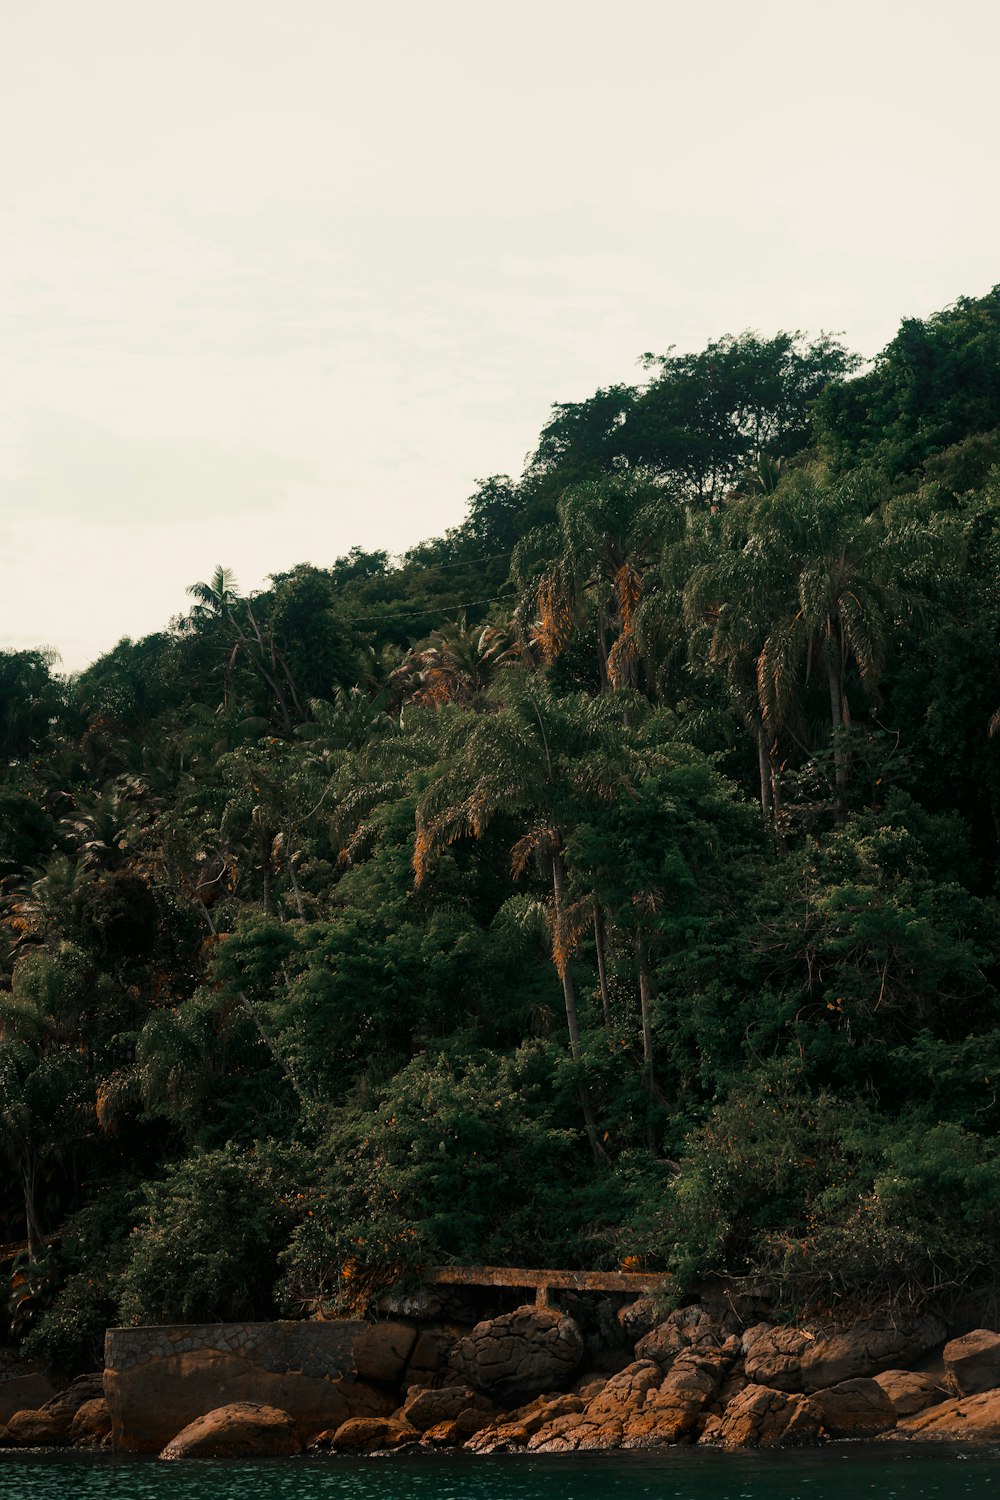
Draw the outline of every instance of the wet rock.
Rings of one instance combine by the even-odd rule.
[[[525,1400],[568,1383],[579,1365],[583,1352],[583,1341],[575,1320],[555,1310],[528,1305],[494,1319],[481,1322],[456,1346],[451,1365],[461,1379],[503,1404]]]
[[[184,1428],[163,1450],[160,1456],[164,1459],[288,1456],[299,1452],[301,1447],[294,1419],[286,1412],[272,1407],[247,1403],[231,1403],[207,1413]]]
[[[416,1443],[421,1435],[407,1423],[395,1418],[357,1418],[348,1420],[335,1431],[328,1445],[339,1452],[366,1453],[390,1450]],[[317,1442],[317,1446],[322,1443],[322,1436]]]
[[[978,1329],[945,1344],[943,1360],[950,1387],[955,1395],[966,1396],[1000,1388],[1000,1334],[986,1329]]]

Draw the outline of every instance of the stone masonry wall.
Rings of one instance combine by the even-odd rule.
[[[354,1367],[353,1345],[364,1324],[348,1321],[211,1324],[109,1329],[105,1349],[105,1392],[111,1414],[113,1443],[118,1449],[156,1452],[194,1418],[219,1405],[239,1400],[278,1407],[292,1414],[304,1438],[344,1418],[349,1409]]]

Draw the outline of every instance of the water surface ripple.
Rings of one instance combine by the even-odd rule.
[[[1000,1450],[925,1449],[847,1444],[832,1449],[771,1453],[725,1453],[676,1449],[654,1454],[520,1456],[483,1458],[403,1455],[363,1460],[338,1458],[219,1462],[201,1461],[174,1462],[72,1454],[0,1452],[0,1497],[4,1500],[967,1500],[1000,1500]]]

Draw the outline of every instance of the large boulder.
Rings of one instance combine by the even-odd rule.
[[[399,1415],[400,1419],[422,1433],[443,1423],[461,1421],[461,1426],[467,1427],[466,1438],[486,1426],[497,1417],[497,1409],[494,1403],[467,1385],[451,1385],[437,1388],[411,1387]]]
[[[863,1322],[846,1329],[799,1328],[757,1324],[747,1330],[742,1339],[745,1373],[752,1383],[787,1391],[812,1393],[857,1377],[873,1376],[883,1370],[911,1363],[943,1340],[945,1329],[940,1320],[928,1314],[909,1323]]]
[[[69,1432],[70,1441],[76,1446],[93,1446],[102,1442],[111,1433],[111,1418],[107,1404],[103,1397],[97,1397],[85,1402],[78,1408],[73,1416]]]
[[[421,1435],[407,1423],[395,1418],[352,1419],[346,1422],[326,1441],[329,1435],[324,1434],[317,1441],[317,1446],[328,1446],[339,1452],[363,1454],[391,1450],[417,1442]]]
[[[535,1434],[547,1429],[553,1422],[570,1416],[576,1419],[583,1410],[584,1404],[581,1398],[572,1394],[555,1393],[541,1396],[514,1411],[505,1414],[475,1434],[465,1445],[470,1451],[480,1453],[510,1451],[525,1447]]]
[[[674,1360],[666,1377],[656,1389],[648,1391],[640,1409],[629,1416],[624,1427],[622,1446],[626,1448],[653,1448],[682,1442],[691,1435],[721,1386],[725,1371],[723,1362],[716,1352],[693,1347],[683,1350]]]
[[[584,1344],[579,1328],[573,1319],[555,1309],[527,1305],[499,1317],[481,1322],[456,1346],[451,1365],[457,1375],[476,1389],[503,1404],[528,1400],[547,1391],[557,1390],[571,1380],[581,1360]]]
[[[723,1414],[705,1427],[700,1441],[733,1448],[762,1448],[803,1445],[817,1442],[822,1437],[823,1427],[821,1413],[811,1398],[800,1394],[792,1394],[759,1385],[750,1384],[732,1400]]]
[[[3,1444],[16,1447],[39,1447],[63,1445],[69,1442],[70,1419],[62,1415],[41,1409],[20,1411],[13,1414],[3,1431]]]
[[[945,1401],[898,1423],[896,1431],[902,1436],[920,1440],[987,1442],[994,1443],[1000,1441],[1000,1389]]]
[[[952,1391],[959,1396],[973,1395],[1000,1387],[1000,1334],[986,1329],[978,1329],[947,1342],[943,1352],[943,1361]]]
[[[380,1385],[396,1385],[400,1380],[417,1340],[417,1329],[412,1325],[394,1321],[372,1323],[364,1328],[355,1340],[353,1351],[355,1369],[360,1380]]]
[[[230,1403],[205,1414],[184,1428],[163,1450],[160,1456],[164,1459],[290,1456],[302,1450],[294,1419],[286,1412],[273,1407],[248,1403]]]
[[[945,1400],[949,1394],[940,1381],[925,1373],[900,1370],[892,1370],[878,1373],[874,1378],[893,1404],[898,1419],[909,1417]]]
[[[676,1310],[637,1342],[635,1348],[635,1357],[640,1360],[653,1360],[666,1372],[678,1354],[683,1350],[690,1347],[709,1349],[721,1348],[728,1336],[734,1331],[736,1319],[722,1320],[706,1310],[698,1303]]]
[[[822,1424],[831,1438],[870,1439],[896,1425],[897,1413],[894,1404],[882,1387],[873,1379],[862,1377],[846,1381],[816,1393],[812,1398],[821,1415]]]
[[[77,1411],[86,1403],[104,1397],[103,1371],[84,1374],[73,1380],[69,1386],[44,1403],[43,1409],[64,1417],[71,1422]]]

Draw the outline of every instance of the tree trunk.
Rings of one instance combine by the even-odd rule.
[[[655,992],[647,945],[643,934],[640,929],[636,934],[636,953],[638,966],[643,1043],[643,1072],[648,1099],[647,1138],[650,1149],[656,1149],[655,1133],[652,1115],[653,1105],[661,1098],[655,1079],[653,1051],[652,1008]]]
[[[569,962],[556,958],[562,984],[571,1056],[575,1064],[582,1070],[583,1060],[575,987]],[[600,1141],[589,1089],[581,1073],[578,1086],[579,1096],[587,1137],[596,1163],[600,1165],[608,1159]],[[564,906],[565,870],[560,850],[552,854],[552,870],[555,930],[558,931]]]
[[[844,727],[844,706],[843,681],[839,646],[831,625],[828,629],[827,650],[827,669],[833,742],[836,795],[834,809],[837,824],[842,827],[846,819],[848,775],[848,751],[843,739]]]
[[[596,957],[604,1021],[606,1029],[610,1031],[611,1027],[610,1001],[607,981],[605,937],[603,914],[600,905],[595,903],[593,923]]]
[[[610,682],[608,668],[608,656],[606,638],[606,621],[604,611],[602,607],[598,612],[597,627],[598,660],[601,693],[608,692],[610,688]]]
[[[266,915],[270,917],[273,913],[272,886],[272,854],[271,850],[272,840],[268,830],[264,829],[261,832],[261,865],[263,906]]]
[[[759,723],[755,726],[755,735],[757,742],[761,811],[765,822],[771,823],[773,819],[772,783],[770,759],[763,725]]]
[[[38,1216],[36,1202],[36,1183],[37,1167],[33,1153],[27,1153],[22,1159],[21,1169],[24,1203],[24,1210],[29,1261],[36,1261],[44,1249],[45,1241]]]

